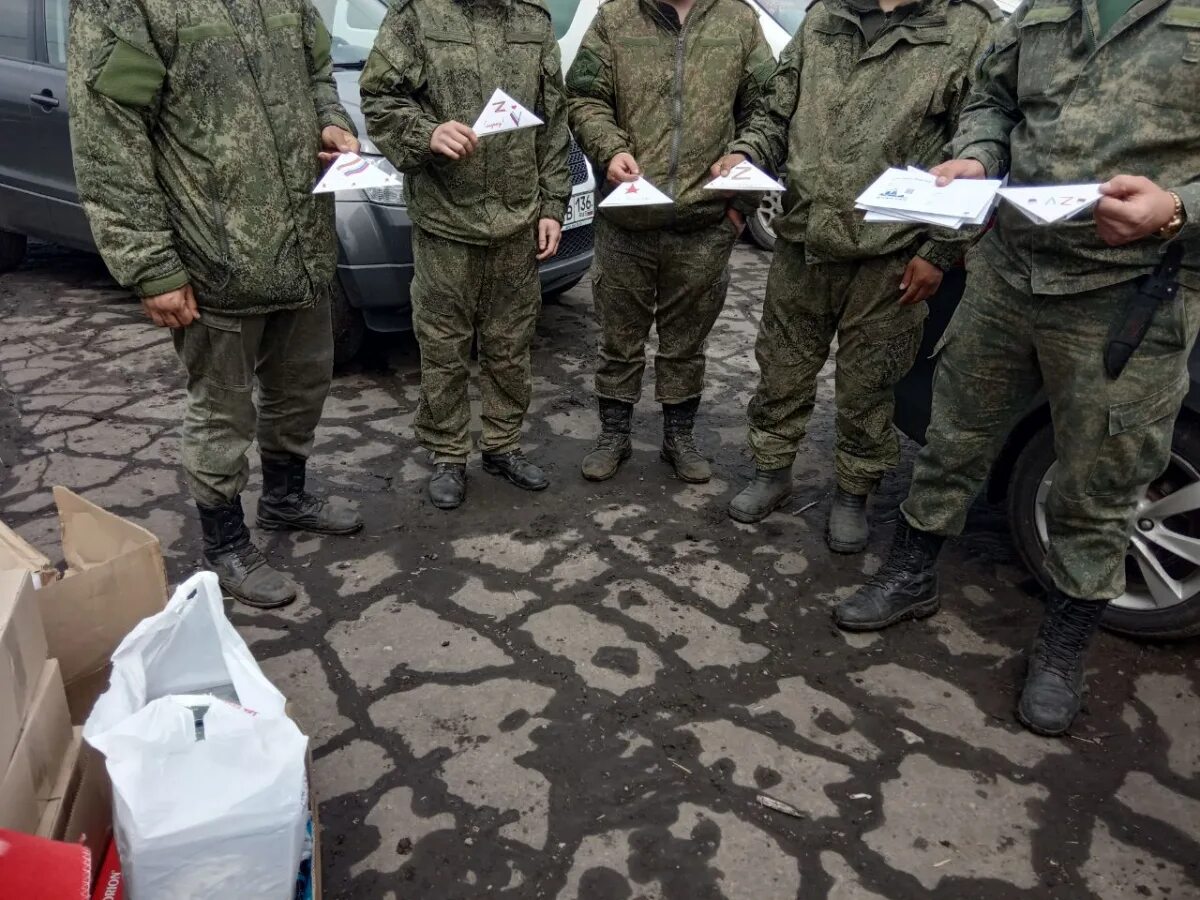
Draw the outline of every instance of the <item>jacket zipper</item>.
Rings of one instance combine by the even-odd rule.
[[[673,114],[674,124],[669,172],[668,176],[669,194],[674,200],[677,196],[677,184],[679,157],[682,140],[683,110],[683,75],[687,33],[695,13],[694,8],[684,20],[677,39],[675,59],[675,86],[673,102]]]

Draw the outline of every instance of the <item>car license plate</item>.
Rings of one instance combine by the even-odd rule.
[[[594,219],[595,213],[595,199],[594,192],[589,192],[572,195],[568,205],[564,220],[563,230],[575,228],[591,223]]]

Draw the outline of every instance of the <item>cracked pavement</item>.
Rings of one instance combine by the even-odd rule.
[[[1090,704],[1067,740],[1041,740],[1018,728],[1012,714],[1025,649],[1040,613],[1036,589],[1012,550],[1002,512],[981,504],[945,558],[942,614],[880,635],[844,635],[831,626],[828,607],[857,586],[885,552],[914,449],[874,502],[871,551],[858,559],[831,556],[821,539],[832,476],[832,364],[826,367],[810,437],[796,465],[797,493],[784,509],[756,528],[729,522],[724,505],[753,467],[744,451],[745,408],[756,383],[753,343],[768,257],[744,247],[736,251],[731,299],[714,332],[699,443],[716,458],[713,483],[692,487],[671,479],[658,457],[659,415],[648,399],[637,409],[634,458],[614,481],[595,486],[579,479],[576,465],[597,431],[590,394],[595,335],[586,285],[546,308],[539,327],[526,447],[555,483],[535,497],[486,476],[472,461],[467,505],[453,514],[433,510],[422,494],[428,466],[410,434],[418,387],[416,351],[410,338],[376,338],[358,368],[336,378],[311,467],[316,487],[352,498],[367,518],[359,537],[259,536],[275,561],[303,585],[301,602],[279,613],[232,608],[232,618],[311,736],[325,844],[327,898],[556,898],[560,900],[837,900],[1200,897],[1200,668],[1196,642],[1148,646],[1105,635],[1092,655]],[[159,535],[173,582],[197,568],[199,536],[177,467],[182,377],[165,333],[152,328],[94,258],[40,246],[23,268],[0,279],[0,509],[5,520],[43,549],[58,542],[49,488],[62,483]],[[800,819],[760,806],[759,793],[796,807]]]

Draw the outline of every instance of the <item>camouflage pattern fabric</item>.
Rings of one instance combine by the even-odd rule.
[[[862,213],[854,209],[854,199],[889,166],[928,168],[944,160],[944,145],[953,135],[958,116],[999,14],[990,0],[918,0],[902,15],[893,14],[869,47],[861,29],[860,14],[844,0],[820,0],[809,10],[802,27],[786,48],[753,119],[734,148],[771,169],[786,168],[788,192],[774,230],[782,238],[804,246],[810,263],[884,257],[922,241],[919,254],[945,269],[956,263],[974,236],[970,230],[956,232],[919,225],[864,223]]]
[[[406,174],[405,189],[409,214],[419,227],[445,238],[477,244],[522,234],[541,217],[562,221],[571,189],[567,160],[569,137],[560,56],[547,9],[536,0],[401,0],[388,11],[361,77],[362,107],[372,140],[397,169]],[[453,161],[433,154],[429,143],[437,125],[453,120],[472,126],[497,87],[539,116],[546,125],[484,137],[478,150],[465,160]]]
[[[168,292],[190,282],[202,310],[242,316],[310,306],[323,296],[335,272],[336,254],[332,198],[309,193],[319,173],[320,131],[329,124],[355,130],[339,103],[332,75],[330,35],[309,0],[79,0],[72,5],[68,74],[71,130],[79,190],[100,252],[117,281],[145,296]]]
[[[861,495],[870,494],[884,474],[899,464],[899,445],[893,426],[894,386],[910,369],[920,348],[926,305],[900,306],[898,287],[913,250],[859,262],[808,264],[803,246],[780,240],[776,245],[755,352],[762,376],[749,410],[749,440],[758,468],[770,470],[791,467],[815,405],[818,376],[826,362],[835,333],[838,340],[835,379],[836,405],[836,471],[838,483],[844,490]]]
[[[664,227],[684,231],[717,225],[730,200],[702,187],[711,180],[710,167],[728,151],[774,68],[774,60],[752,7],[740,0],[698,0],[680,29],[653,0],[612,0],[600,7],[568,74],[572,130],[594,165],[602,182],[613,156],[626,151],[636,158],[648,180],[675,200],[674,206],[604,209],[599,214],[625,230],[653,230]],[[741,198],[751,212],[758,200]]]
[[[328,291],[311,307],[259,315],[233,315],[208,312],[187,328],[173,330],[175,347],[187,374],[187,395],[182,438],[182,454],[187,483],[195,500],[206,507],[224,504],[240,494],[247,484],[249,470],[246,454],[256,437],[262,454],[308,457],[333,374],[333,342]],[[256,382],[258,393],[257,411],[253,392]]]
[[[1200,157],[1194,137],[1200,127],[1200,4],[1192,0],[1150,0],[1136,5],[1102,42],[1096,39],[1099,16],[1095,0],[1033,0],[1022,6],[999,32],[982,65],[978,87],[965,108],[952,149],[954,156],[978,159],[993,174],[1009,173],[1013,185],[1091,183],[1122,174],[1145,175],[1181,196],[1188,214],[1188,225],[1180,238],[1187,244],[1182,282],[1200,290]],[[1072,294],[1129,280],[1154,268],[1160,256],[1161,243],[1150,239],[1114,249],[1104,244],[1089,216],[1048,229],[1030,224],[1019,211],[1001,204],[997,228],[981,242],[988,259],[1018,287],[1029,284],[1035,294]]]
[[[468,386],[471,344],[478,332],[482,430],[481,449],[488,453],[505,453],[519,448],[522,422],[531,398],[530,348],[541,303],[541,291],[534,251],[536,239],[532,227],[504,241],[484,246],[446,239],[417,227],[413,232],[415,276],[412,291],[414,329],[421,351],[421,393],[415,420],[416,436],[437,462],[465,462],[471,448]]]
[[[1102,363],[1109,325],[1134,289],[1129,283],[1061,296],[1039,295],[1014,287],[975,250],[970,261],[967,292],[944,336],[935,382],[932,418],[902,513],[915,528],[944,535],[960,534],[970,505],[982,486],[1012,424],[1044,393],[1051,406],[1058,466],[1046,506],[1049,535],[1047,567],[1057,586],[1070,597],[1101,600],[1121,596],[1125,586],[1124,558],[1136,508],[1148,484],[1162,473],[1168,463],[1175,420],[1188,386],[1187,361],[1200,327],[1200,292],[1184,288],[1173,302],[1160,307],[1146,339],[1118,380],[1108,379]]]
[[[726,219],[706,229],[684,233],[668,230],[653,232],[627,231],[602,218],[597,221],[592,291],[601,330],[600,364],[594,383],[599,397],[634,403],[639,399],[646,361],[645,346],[652,326],[658,329],[658,348],[655,363],[657,401],[673,405],[701,395],[703,390],[706,340],[725,302],[729,283],[728,263],[736,237],[734,226]]]

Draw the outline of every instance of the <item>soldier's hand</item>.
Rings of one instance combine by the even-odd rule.
[[[937,186],[944,187],[958,179],[985,179],[987,174],[985,167],[979,161],[971,159],[955,159],[939,165],[930,170],[937,179]]]
[[[608,181],[614,185],[636,181],[641,175],[640,167],[634,157],[628,153],[618,153],[610,162],[607,174]]]
[[[1102,198],[1096,206],[1094,216],[1100,236],[1110,246],[1121,246],[1148,237],[1165,227],[1175,215],[1175,201],[1172,195],[1147,178],[1139,176],[1119,175],[1100,187]]]
[[[726,207],[726,216],[730,222],[734,225],[739,239],[746,226],[746,219],[743,213],[731,206]]]
[[[438,126],[431,135],[430,146],[431,151],[435,153],[456,161],[467,157],[477,149],[479,142],[479,138],[471,127],[456,121],[450,121]]]
[[[194,294],[190,285],[186,285],[180,289],[151,297],[142,298],[143,309],[156,326],[172,328],[184,328],[200,318],[200,316]]]
[[[557,220],[549,218],[541,218],[538,223],[538,249],[537,260],[544,261],[553,257],[558,253],[561,240],[562,226]]]
[[[725,177],[729,176],[733,169],[739,165],[747,161],[747,157],[743,154],[739,153],[735,153],[724,156],[713,165],[711,169],[712,178]]]
[[[338,126],[326,126],[321,133],[321,143],[322,151],[317,154],[323,168],[327,167],[337,158],[340,153],[357,153],[360,149],[360,142],[353,134]]]
[[[940,287],[945,273],[937,266],[918,255],[910,261],[902,278],[899,290],[903,293],[898,303],[903,306],[914,305],[927,300],[935,294]]]

